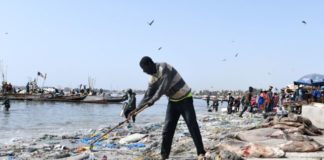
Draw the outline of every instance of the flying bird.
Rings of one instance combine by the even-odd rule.
[[[149,24],[151,27],[154,22],[154,20],[150,21],[152,22],[148,22],[148,26]]]
[[[237,53],[236,52],[235,57],[238,57],[239,53]]]
[[[307,23],[307,22],[303,20],[302,23],[306,25]]]
[[[163,47],[159,47],[158,50],[161,50],[162,48]]]
[[[6,35],[8,35],[8,32],[5,32]]]
[[[271,72],[266,73],[269,75],[271,75]]]
[[[227,60],[225,59],[221,60],[224,62]]]

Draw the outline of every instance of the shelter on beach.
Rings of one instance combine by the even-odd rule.
[[[324,75],[319,74],[315,74],[315,73],[313,74],[309,74],[302,77],[298,80],[293,83],[296,85],[301,85],[316,86],[324,86]]]

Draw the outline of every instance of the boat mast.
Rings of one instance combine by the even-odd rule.
[[[88,76],[88,83],[90,91],[92,91],[94,88],[95,83],[95,79],[93,78],[90,77],[92,76]]]
[[[7,65],[5,69],[2,59],[1,61],[0,59],[0,69],[1,73],[2,83],[7,81],[7,67],[8,69]]]

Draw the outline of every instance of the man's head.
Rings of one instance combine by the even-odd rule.
[[[132,92],[133,94],[132,89],[128,89],[127,92],[128,94],[132,94]]]
[[[270,92],[273,88],[273,86],[269,86],[269,90]]]
[[[249,92],[253,92],[253,87],[250,86],[249,88]]]
[[[156,73],[157,71],[156,66],[152,59],[150,57],[146,56],[145,56],[141,59],[140,63],[140,67],[144,70],[142,71],[148,74],[151,75],[152,75]]]

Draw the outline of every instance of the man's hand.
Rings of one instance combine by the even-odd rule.
[[[131,118],[133,116],[137,114],[135,113],[139,110],[137,108],[135,109],[129,113],[127,119]]]
[[[135,107],[137,108],[135,109],[129,113],[129,114],[127,118],[127,119],[131,117],[132,116],[137,115],[137,112],[141,110],[143,108],[147,106],[149,107],[153,105],[155,103],[153,102],[147,102],[146,105],[142,106]]]
[[[150,102],[150,101],[145,104],[150,107],[150,106],[154,105],[154,102]]]

